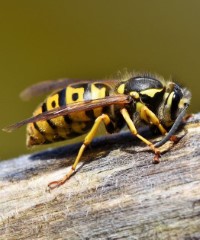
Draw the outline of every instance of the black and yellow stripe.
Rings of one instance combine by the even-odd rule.
[[[67,115],[54,118],[47,120],[28,124],[27,128],[29,137],[27,144],[29,146],[33,145],[50,143],[76,137],[86,133],[90,130],[96,118],[102,114],[105,109],[101,108],[97,108],[87,111],[81,111]],[[104,98],[109,95],[111,89],[108,85],[101,83],[96,82],[87,83],[77,84],[70,85],[63,89],[49,96],[36,110],[33,115],[35,116],[41,113],[52,110],[52,109],[74,103],[83,102],[87,100],[93,100],[101,98]]]

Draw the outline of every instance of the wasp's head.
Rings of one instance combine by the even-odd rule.
[[[163,125],[167,127],[169,127],[174,123],[176,119],[185,107],[189,105],[191,97],[191,95],[190,91],[185,88],[181,88],[179,85],[172,82],[168,82],[166,86],[166,90],[164,96],[163,95],[163,100],[160,105],[158,111],[158,117]]]

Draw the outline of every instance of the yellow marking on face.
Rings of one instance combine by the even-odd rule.
[[[141,94],[146,95],[153,98],[154,97],[156,93],[163,91],[163,89],[152,89],[154,88],[150,89],[144,90],[140,92]]]
[[[122,84],[117,88],[117,92],[121,94],[125,93],[124,92],[125,86],[125,84]]]
[[[168,108],[170,108],[172,104],[172,100],[174,95],[174,92],[170,93],[170,96],[168,97],[167,104]]]
[[[185,104],[189,104],[190,100],[189,102],[189,99],[185,98],[182,98],[179,103],[178,107],[181,109],[185,107]]]
[[[164,107],[164,117],[165,115],[164,123],[166,127],[168,127],[172,125],[174,121],[171,120],[171,111],[172,99],[174,94],[173,92],[169,94],[169,92],[168,92],[164,94],[163,102],[165,102],[167,98],[167,101]]]

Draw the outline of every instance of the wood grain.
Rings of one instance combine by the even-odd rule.
[[[46,187],[49,182],[61,177],[67,172],[67,168],[72,164],[80,144],[72,145],[24,156],[8,161],[0,162],[0,239],[125,239],[200,239],[200,114],[195,114],[178,133],[180,140],[175,146],[168,141],[162,148],[162,156],[160,164],[152,164],[153,154],[143,144],[128,133],[123,133],[96,139],[90,148],[86,152],[76,174],[63,186],[50,192],[46,191]],[[161,138],[151,136],[145,129],[142,134],[155,142]]]

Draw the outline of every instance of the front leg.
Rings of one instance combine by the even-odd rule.
[[[160,152],[159,149],[154,146],[154,144],[149,141],[145,138],[140,135],[141,134],[138,134],[137,130],[127,110],[127,109],[124,108],[120,110],[120,111],[128,126],[132,134],[139,138],[141,140],[147,145],[151,148],[151,150],[155,153],[154,160],[153,162],[155,163],[159,163]]]
[[[148,123],[151,124],[155,125],[160,131],[163,134],[161,135],[165,135],[164,139],[167,138],[168,134],[169,134],[166,130],[162,125],[157,117],[149,108],[144,105],[141,108],[140,113],[140,117]],[[169,139],[171,139],[169,140],[175,143],[179,140],[177,138],[175,135],[171,135]],[[161,144],[158,144],[158,143],[154,145],[157,147],[161,146]],[[161,143],[164,141],[162,140],[159,142]]]
[[[164,135],[168,132],[166,130],[162,125],[157,117],[149,108],[144,105],[143,105],[140,110],[140,115],[141,119],[142,119],[148,123],[151,124],[155,125],[157,128],[158,126],[158,128],[162,134],[163,135]]]

